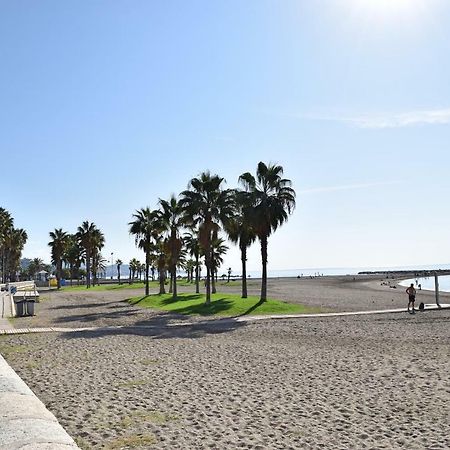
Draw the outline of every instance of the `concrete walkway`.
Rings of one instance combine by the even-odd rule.
[[[0,316],[0,330],[9,330],[13,329],[13,327],[9,320],[6,318],[1,318]]]
[[[0,450],[48,450],[79,449],[74,441],[60,425],[55,417],[35,395],[4,359],[0,355]]]

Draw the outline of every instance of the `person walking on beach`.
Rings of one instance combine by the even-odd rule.
[[[408,312],[410,312],[410,305],[412,305],[412,312],[414,315],[415,311],[414,306],[416,294],[416,291],[414,287],[414,284],[412,283],[409,288],[406,289],[406,294],[407,292],[409,300],[408,303]]]

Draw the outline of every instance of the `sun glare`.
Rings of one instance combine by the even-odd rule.
[[[354,10],[360,15],[372,19],[384,20],[388,21],[401,19],[403,20],[418,19],[425,10],[429,9],[434,2],[433,0],[352,0]]]

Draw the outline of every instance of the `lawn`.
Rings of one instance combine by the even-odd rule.
[[[320,308],[313,308],[298,304],[292,304],[280,300],[268,299],[265,303],[260,303],[258,297],[254,296],[250,296],[246,299],[242,299],[239,295],[216,293],[211,295],[211,305],[205,305],[205,294],[180,293],[175,301],[172,298],[172,294],[155,294],[147,296],[139,296],[128,299],[128,302],[134,305],[178,313],[188,315],[206,315],[229,316],[254,315],[316,313],[321,312]]]

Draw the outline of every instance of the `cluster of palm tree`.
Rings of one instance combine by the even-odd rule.
[[[177,295],[177,268],[183,267],[188,274],[189,280],[193,281],[195,270],[196,292],[199,293],[200,266],[202,259],[206,269],[206,305],[211,302],[211,293],[215,293],[215,282],[218,268],[222,262],[222,256],[228,248],[223,237],[223,232],[233,242],[238,244],[241,252],[242,270],[242,297],[247,298],[246,273],[247,248],[258,239],[261,247],[262,267],[261,302],[267,299],[267,256],[268,238],[277,228],[285,222],[295,206],[295,191],[291,188],[291,180],[283,178],[283,166],[261,163],[257,166],[256,177],[247,171],[238,178],[242,189],[224,189],[224,178],[207,171],[190,180],[187,190],[181,192],[178,199],[173,195],[168,201],[159,199],[159,209],[143,208],[135,212],[129,230],[135,237],[135,244],[146,253],[145,269],[146,295],[149,295],[149,268],[153,265],[157,266],[160,285],[160,294],[165,293],[165,282],[166,272],[170,277],[170,289],[175,299]],[[186,260],[187,255],[192,259]]]
[[[130,260],[129,265],[129,284],[133,283],[134,280],[139,279],[137,280],[142,280],[142,275],[145,274],[146,269],[146,265],[142,263],[138,260],[134,258]],[[120,277],[119,279],[119,285],[120,283]]]
[[[1,281],[4,283],[8,281],[16,281],[20,266],[20,260],[22,252],[28,237],[26,231],[23,229],[14,227],[14,220],[10,213],[5,209],[0,207],[0,267]]]
[[[49,233],[51,240],[48,244],[51,249],[51,253],[52,261],[56,268],[55,272],[57,280],[57,284],[58,290],[61,286],[61,282],[63,269],[63,263],[69,266],[71,281],[75,276],[75,274],[80,272],[80,268],[84,263],[86,270],[86,287],[91,288],[91,279],[94,285],[98,282],[99,275],[105,271],[107,260],[101,255],[101,250],[104,246],[105,240],[103,232],[93,223],[85,220],[74,235],[64,231],[60,228]]]

